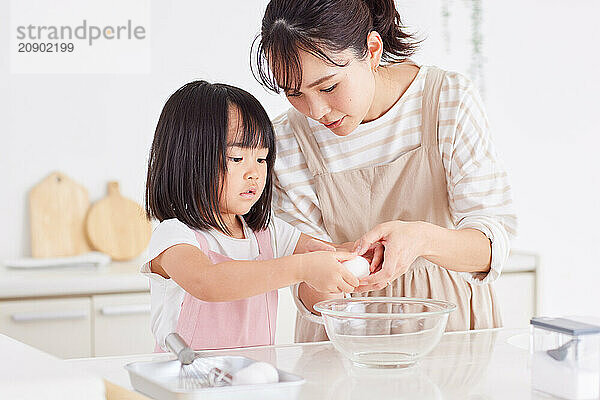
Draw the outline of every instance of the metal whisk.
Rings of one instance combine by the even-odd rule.
[[[201,388],[230,385],[232,379],[231,375],[218,366],[197,355],[177,333],[170,333],[165,340],[166,345],[172,353],[176,355],[181,364],[179,379],[179,386],[185,390],[191,390]]]

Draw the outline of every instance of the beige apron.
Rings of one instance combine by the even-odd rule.
[[[450,215],[445,173],[438,145],[438,101],[445,72],[435,67],[428,67],[422,103],[422,141],[421,146],[404,154],[388,164],[355,169],[333,173],[328,172],[321,151],[305,117],[293,108],[287,112],[292,129],[307,163],[308,168],[314,177],[315,189],[322,214],[324,227],[334,242],[339,243],[356,240],[376,225],[390,220],[415,221],[424,221],[451,229],[455,228]],[[353,294],[353,296],[385,296],[430,298],[450,301],[458,306],[449,318],[446,331],[454,331],[497,327],[501,326],[501,319],[493,288],[489,285],[471,285],[456,272],[445,269],[419,257],[406,273],[382,290]],[[296,324],[296,342],[328,340],[323,327],[298,314]]]

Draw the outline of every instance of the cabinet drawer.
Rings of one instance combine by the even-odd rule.
[[[494,286],[502,315],[504,327],[513,328],[527,328],[531,317],[535,315],[536,295],[536,285],[535,272],[528,272],[526,273],[509,273],[501,274],[500,278],[495,282]]]
[[[289,287],[285,287],[278,290],[278,308],[276,329],[275,344],[290,344],[294,343],[294,339],[296,316],[297,310]]]
[[[62,358],[88,357],[92,356],[91,345],[91,302],[89,298],[78,298],[74,299],[54,299],[38,300],[4,301],[0,302],[0,333],[7,335],[41,350]]]
[[[154,351],[154,341],[150,326],[150,296],[147,292],[142,294],[128,294],[100,295],[92,296],[93,307],[94,311],[93,328],[94,356],[100,356],[125,355],[129,354],[150,353]]]

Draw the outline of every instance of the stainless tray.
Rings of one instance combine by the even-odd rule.
[[[205,388],[200,388],[192,390],[187,390],[181,387],[180,378],[181,363],[176,359],[167,361],[135,362],[125,365],[125,369],[129,372],[131,383],[134,389],[156,400],[173,400],[254,399],[296,399],[305,380],[301,377],[278,369],[279,377],[279,383],[268,384],[228,386]],[[219,366],[232,374],[256,361],[254,359],[238,356],[224,356],[220,357],[204,357],[205,360]]]

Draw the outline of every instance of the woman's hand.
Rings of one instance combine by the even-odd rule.
[[[336,247],[332,244],[315,238],[305,234],[301,233],[297,243],[293,254],[304,254],[309,252],[322,251],[336,251]],[[346,251],[351,252],[352,246]]]
[[[370,263],[370,270],[371,274],[378,271],[382,268],[382,264],[384,257],[384,246],[379,242],[374,242],[369,248],[362,256],[367,259]],[[352,250],[356,252],[355,248]]]
[[[372,273],[380,269],[383,258],[384,247],[381,243],[377,242],[370,246],[370,247],[362,256],[368,260],[370,264],[370,272]],[[347,242],[335,245],[335,249],[338,251],[343,251],[352,252],[356,253],[356,242]]]
[[[331,244],[318,240],[314,238],[311,238],[306,241],[304,245],[304,249],[303,253],[309,252],[322,251],[335,251],[338,249]],[[346,251],[350,252],[353,250],[350,248]]]
[[[335,244],[322,241],[304,234],[302,234],[299,240],[294,254],[302,254],[310,252],[323,251],[339,251],[356,253],[355,248],[355,242],[347,242],[339,244]],[[373,272],[380,269],[383,256],[383,245],[378,242],[372,245],[363,256],[365,258],[370,262],[370,271]]]
[[[376,226],[356,241],[354,250],[360,255],[373,252],[374,256],[371,263],[371,271],[374,272],[373,264],[381,262],[381,253],[383,249],[383,263],[380,270],[360,280],[360,286],[355,290],[361,292],[382,289],[407,271],[416,258],[423,255],[427,241],[426,236],[426,223],[420,222],[389,221]]]
[[[343,251],[352,252],[354,251],[355,243],[356,242],[347,242],[339,244],[334,244],[336,250],[339,251]]]
[[[343,292],[347,293],[354,292],[356,287],[359,285],[359,280],[340,263],[356,257],[355,253],[339,251],[317,251],[301,255],[302,259],[302,268],[301,279],[317,291],[325,293],[339,293]]]

